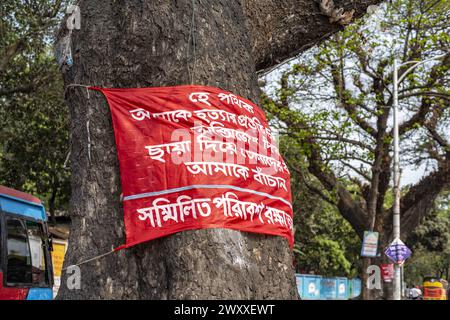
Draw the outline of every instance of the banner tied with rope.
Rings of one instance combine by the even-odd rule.
[[[285,237],[293,246],[293,216],[288,168],[280,155],[275,138],[261,109],[250,101],[218,88],[191,85],[185,86],[126,89],[88,88],[104,93],[111,111],[120,168],[123,196],[124,217],[126,232],[126,243],[116,250],[185,230],[212,228],[225,228]]]

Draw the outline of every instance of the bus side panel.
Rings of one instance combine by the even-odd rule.
[[[0,272],[0,300],[25,300],[28,294],[29,289],[27,288],[8,288],[3,287],[3,274],[4,273]]]
[[[53,298],[53,292],[51,288],[30,288],[29,292],[27,296],[27,300],[52,300]]]
[[[33,203],[28,203],[24,202],[19,199],[15,199],[0,195],[0,204],[3,211],[31,218],[42,221],[46,221],[45,209],[42,205],[38,205]]]

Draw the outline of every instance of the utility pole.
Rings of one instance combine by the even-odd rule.
[[[394,180],[394,195],[393,218],[393,238],[395,239],[400,238],[400,188],[399,165],[399,132],[398,109],[398,72],[396,59],[394,59],[393,84],[393,114],[394,152],[394,172],[393,176]],[[401,288],[400,265],[396,263],[394,266],[394,281],[393,300],[401,300]]]
[[[400,239],[400,178],[399,155],[399,130],[398,107],[398,86],[406,76],[410,72],[418,66],[432,60],[437,60],[447,55],[448,53],[422,61],[408,61],[398,66],[395,57],[393,64],[393,121],[393,133],[394,137],[393,141],[394,163],[393,173],[394,193],[393,220],[393,239]],[[394,300],[401,300],[402,282],[401,267],[398,263],[394,264],[393,299]],[[409,68],[398,78],[398,69],[408,64],[412,64],[413,65]]]

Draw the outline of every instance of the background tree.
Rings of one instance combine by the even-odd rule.
[[[449,280],[450,274],[450,192],[447,191],[438,197],[431,213],[424,218],[424,222],[408,237],[408,241],[413,244],[412,249],[414,253],[411,259],[407,261],[404,268],[405,272],[405,281],[409,286],[421,284],[424,276],[431,276],[438,277]]]
[[[31,93],[39,87],[46,84],[49,79],[55,75],[50,72],[47,73],[47,66],[55,64],[51,60],[44,57],[48,53],[49,45],[49,36],[57,25],[61,17],[61,11],[66,2],[61,0],[44,0],[24,1],[6,0],[1,3],[0,10],[1,14],[0,33],[0,73],[1,79],[0,97],[4,97],[16,93]]]
[[[35,194],[42,199],[53,218],[56,209],[67,210],[68,200],[70,196],[70,171],[63,166],[69,149],[68,140],[68,119],[67,108],[63,99],[63,82],[57,66],[54,61],[50,36],[54,31],[60,19],[64,1],[7,1],[1,1],[0,8],[1,15],[0,26],[0,184]]]
[[[256,72],[273,66],[312,45],[364,13],[368,6],[379,0],[363,0],[345,4],[342,0],[322,6],[314,1],[275,0],[253,1],[225,1],[219,0],[197,1],[84,1],[78,3],[81,13],[81,30],[75,30],[72,35],[73,67],[63,69],[65,84],[86,84],[107,87],[136,87],[176,85],[192,83],[221,87],[258,103],[259,91]],[[81,266],[82,290],[60,289],[60,298],[235,298],[296,298],[297,294],[290,250],[286,241],[280,237],[263,236],[224,229],[208,229],[187,231],[139,245]],[[71,87],[67,93],[71,122],[71,147],[72,191],[71,206],[72,228],[65,262],[66,266],[108,251],[124,242],[123,216],[120,201],[120,179],[111,120],[105,98],[98,93],[91,93],[89,100],[84,89]],[[90,162],[87,153],[87,135],[86,124],[88,119],[91,127],[90,137],[92,142]],[[63,273],[62,284],[66,280]]]
[[[358,275],[359,267],[360,239],[351,226],[340,214],[338,210],[313,191],[321,186],[307,173],[307,163],[295,161],[300,148],[295,140],[287,136],[281,136],[280,151],[287,160],[291,173],[291,187],[293,199],[295,235],[295,242],[294,246],[296,273],[312,273],[327,276],[346,276],[352,278]]]
[[[430,211],[437,196],[444,190],[448,190],[450,182],[450,156],[448,129],[450,119],[448,75],[450,65],[449,40],[449,4],[445,1],[399,0],[385,7],[369,20],[350,26],[305,55],[282,74],[278,88],[266,88],[267,93],[263,98],[265,109],[276,119],[275,123],[281,132],[296,140],[300,151],[293,159],[299,162],[306,158],[308,171],[322,187],[310,189],[335,206],[361,238],[365,230],[375,230],[381,234],[380,249],[384,249],[392,238],[392,207],[385,201],[390,189],[392,159],[391,150],[393,135],[390,123],[392,99],[391,85],[392,73],[392,63],[394,56],[402,62],[426,59],[446,52],[445,57],[439,61],[430,63],[418,68],[402,82],[399,98],[403,121],[400,126],[402,167],[412,165],[426,172],[424,177],[418,182],[408,187],[401,199],[401,239],[406,239]],[[406,67],[400,70],[400,75],[405,71]]]

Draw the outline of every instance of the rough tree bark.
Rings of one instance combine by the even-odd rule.
[[[188,84],[192,75],[194,83],[219,87],[233,92],[258,103],[259,94],[256,71],[273,65],[341,28],[320,13],[319,4],[314,1],[297,0],[232,1],[228,0],[100,1],[85,0],[79,2],[81,14],[81,30],[74,30],[72,37],[73,66],[64,71],[65,84],[86,84],[107,87],[144,87]],[[92,262],[81,265],[81,290],[70,290],[65,286],[67,275],[63,274],[59,299],[207,299],[211,298],[258,299],[275,298],[298,299],[292,262],[292,254],[284,238],[245,233],[222,229],[207,230],[187,231],[136,246]],[[68,87],[66,96],[70,110],[72,150],[71,154],[72,188],[71,210],[72,224],[65,267],[108,251],[124,242],[123,214],[119,198],[121,193],[118,164],[109,110],[104,97],[95,91],[88,94],[85,89]],[[362,15],[368,5],[379,0],[362,0],[355,3],[355,17]],[[91,146],[89,160],[87,126],[89,120]],[[194,26],[192,22],[193,2],[195,6]],[[194,38],[196,44],[194,53],[192,42]]]

